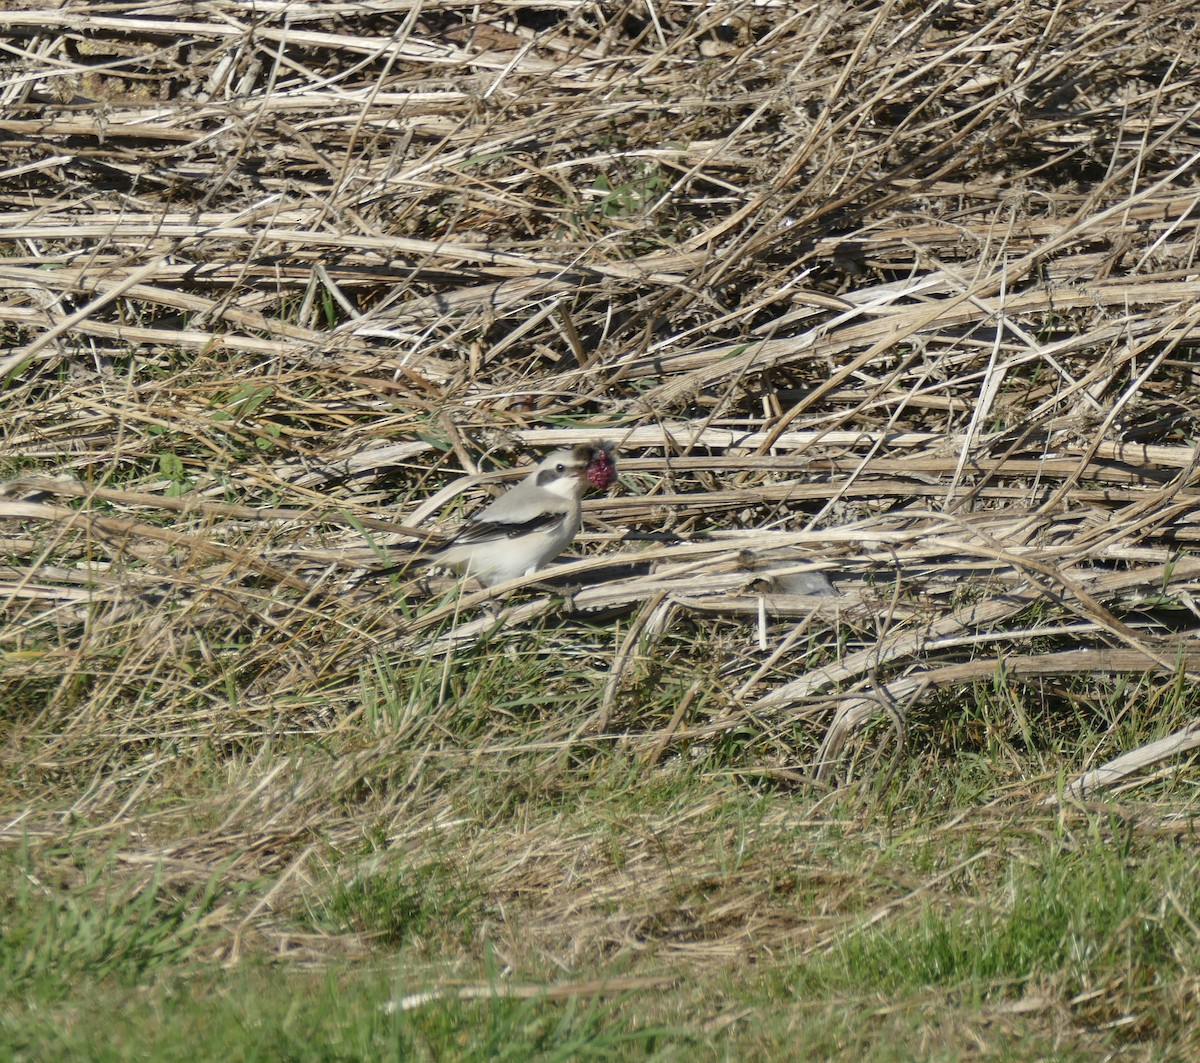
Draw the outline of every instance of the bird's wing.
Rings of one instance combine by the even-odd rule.
[[[525,492],[523,483],[467,519],[451,539],[451,543],[476,543],[485,541],[516,538],[529,533],[549,530],[560,525],[569,518],[571,507],[569,501],[551,492],[534,488]]]

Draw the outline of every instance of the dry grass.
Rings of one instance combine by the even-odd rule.
[[[642,780],[679,753],[758,733],[738,771],[790,783],[858,778],[860,737],[900,739],[941,696],[1005,674],[1065,700],[1091,675],[1158,673],[1160,693],[1200,674],[1196,501],[1200,82],[1190,64],[1200,39],[1192,3],[771,4],[464,4],[11,3],[0,15],[6,66],[0,86],[0,326],[6,338],[0,540],[8,795],[28,807],[6,836],[54,837],[66,811],[107,839],[139,824],[128,855],[193,881],[236,852],[228,880],[274,882],[220,947],[227,958],[261,935],[296,957],[332,947],[271,922],[310,883],[314,859],[373,835],[393,846],[460,815],[473,766],[527,761],[550,790],[586,788],[589,759],[616,746]],[[455,515],[458,500],[507,477],[523,451],[600,436],[620,443],[625,491],[589,502],[583,559],[491,615],[481,594],[422,600],[352,578],[414,524]],[[446,677],[500,626],[536,628],[540,682],[593,690],[577,712],[460,723]],[[536,869],[588,858],[557,819],[526,827],[497,817],[465,862],[536,903],[552,933],[582,897],[633,895],[621,875],[566,893]],[[739,900],[736,875],[702,896],[700,953],[723,962],[771,938],[809,947],[824,932],[792,914],[768,932]],[[1117,728],[1077,770],[1133,752],[1088,787],[1128,778],[1199,742],[1193,722],[1175,717],[1141,758]],[[590,913],[571,938],[602,954],[674,933],[645,929],[615,900],[621,918]],[[708,830],[702,800],[647,830],[686,849]],[[791,575],[816,568],[835,578],[838,598],[790,594]],[[276,759],[310,741],[331,756]],[[649,914],[671,909],[640,876]],[[376,718],[370,697],[408,691]],[[1054,793],[1047,777],[1021,799]],[[567,653],[563,678],[544,659]]]

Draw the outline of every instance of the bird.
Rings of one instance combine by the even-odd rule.
[[[452,537],[426,560],[432,563],[445,565],[466,576],[472,576],[488,587],[537,572],[563,552],[573,541],[583,525],[581,500],[590,485],[604,491],[616,478],[616,465],[611,446],[600,441],[551,451],[526,478],[484,507],[469,516]],[[376,577],[406,568],[406,564],[368,573]]]

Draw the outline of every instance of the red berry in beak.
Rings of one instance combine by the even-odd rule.
[[[596,449],[586,471],[587,480],[598,490],[605,490],[616,478],[615,464],[610,453],[603,449]]]

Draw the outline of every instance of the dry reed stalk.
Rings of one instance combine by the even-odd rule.
[[[13,482],[4,498],[6,622],[45,655],[12,659],[13,675],[41,675],[69,660],[82,671],[121,646],[183,712],[189,695],[165,674],[230,631],[251,633],[240,711],[250,734],[282,696],[311,705],[385,647],[409,652],[432,635],[459,646],[494,626],[487,616],[444,627],[479,595],[409,616],[341,582],[369,557],[362,531],[399,541],[496,478],[457,475],[510,464],[519,448],[608,437],[623,445],[629,492],[588,503],[601,552],[564,569],[577,611],[661,609],[670,617],[727,616],[767,648],[732,664],[749,713],[832,721],[826,753],[873,712],[869,682],[904,703],[920,675],[977,676],[1007,636],[1006,660],[1030,660],[1025,610],[1046,609],[1044,628],[1067,632],[1049,659],[1157,669],[1193,660],[1195,571],[1178,557],[1197,540],[1196,278],[1200,87],[1181,60],[1198,44],[1190,3],[1063,2],[1054,8],[997,1],[926,11],[895,2],[830,10],[680,3],[667,10],[528,4],[257,5],[129,3],[9,6],[0,16],[10,62],[0,86],[0,326],[6,334],[5,474],[61,473],[62,480]],[[850,627],[861,648],[817,666],[782,649],[815,621]],[[820,602],[785,591],[796,566],[831,572],[843,596]],[[636,730],[614,668],[604,721]],[[501,615],[512,624],[547,614],[555,600],[544,594]]]

